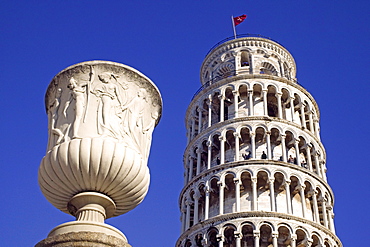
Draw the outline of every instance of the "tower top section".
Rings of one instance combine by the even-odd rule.
[[[290,80],[296,81],[296,65],[293,57],[284,47],[275,41],[264,37],[249,37],[253,35],[240,35],[238,39],[228,38],[218,43],[207,55],[202,65],[200,75],[200,80],[203,87],[216,82],[219,80],[232,76],[244,74],[258,75],[259,74],[281,77]]]

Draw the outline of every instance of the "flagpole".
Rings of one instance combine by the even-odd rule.
[[[235,27],[234,18],[232,15],[231,18],[233,27],[234,37],[236,40],[236,31]]]

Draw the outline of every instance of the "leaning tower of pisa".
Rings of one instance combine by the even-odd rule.
[[[293,57],[282,45],[268,38],[246,35],[236,39],[227,39],[217,44],[206,56],[200,70],[201,87],[195,95],[186,111],[186,124],[188,141],[184,156],[185,181],[179,200],[181,215],[181,235],[176,243],[176,247],[202,246],[207,247],[296,247],[310,246],[337,247],[343,246],[335,233],[333,208],[334,196],[326,177],[326,155],[324,147],[320,140],[320,129],[319,125],[320,113],[316,102],[309,92],[299,84],[296,78],[296,65]]]

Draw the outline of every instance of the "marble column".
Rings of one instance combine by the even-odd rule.
[[[272,237],[273,247],[278,247],[278,240],[277,242],[278,238],[278,232],[272,232]]]
[[[197,110],[198,112],[198,134],[201,132],[202,128],[202,110],[200,106],[199,106]]]
[[[299,139],[295,139],[294,145],[295,145],[296,156],[296,160],[297,164],[295,164],[300,166],[301,164],[300,156],[299,143]]]
[[[224,110],[225,104],[224,106],[225,97],[224,95],[220,95],[219,97],[220,101],[220,122],[223,122],[224,120]]]
[[[225,137],[221,136],[219,137],[220,145],[220,164],[224,164],[225,162]]]
[[[319,154],[316,150],[314,155],[315,159],[316,171],[319,177],[322,177],[320,164],[318,156],[319,156]]]
[[[260,232],[256,230],[253,230],[254,242],[254,247],[258,247],[260,246],[259,241],[260,243]]]
[[[250,133],[251,143],[251,154],[253,159],[257,158],[256,157],[255,142],[255,133]]]
[[[290,104],[291,108],[290,106],[291,110],[291,121],[294,122],[294,100],[295,98],[294,97],[290,97]]]
[[[217,236],[217,240],[219,243],[220,244],[217,246],[222,247],[224,246],[224,241],[225,239],[223,235],[222,234],[218,234]]]
[[[267,157],[268,159],[272,159],[272,154],[271,150],[272,152],[271,145],[271,132],[267,131],[266,133],[266,137],[267,151]]]
[[[209,197],[210,197],[209,193],[210,191],[208,183],[209,183],[207,180],[206,185],[204,189],[205,189],[205,203],[204,210],[205,208],[204,216],[204,220],[207,220],[209,216]]]
[[[282,110],[282,103],[281,101],[282,93],[278,92],[280,93],[276,93],[278,108],[278,118],[282,118],[283,117]]]
[[[287,162],[287,156],[286,147],[285,140],[286,136],[285,134],[281,134],[281,141],[282,153],[283,161],[286,162]]]
[[[306,150],[307,162],[308,168],[312,173],[313,169],[312,164],[311,153],[311,149],[312,145],[311,144],[307,144],[306,146]]]
[[[329,206],[328,209],[329,219],[329,223],[330,229],[335,235],[335,231],[334,218],[333,207],[331,206]]]
[[[232,91],[234,98],[234,118],[238,118],[238,100],[239,94],[237,90],[233,90],[235,91]]]
[[[268,108],[267,95],[267,91],[268,93],[267,89],[264,89],[263,91],[262,89],[263,99],[264,115],[264,116],[268,116]]]
[[[248,90],[249,106],[249,116],[253,116],[254,114],[254,110],[253,95],[253,90],[251,89]]]
[[[234,178],[235,188],[235,192],[236,208],[236,212],[240,212],[240,188],[241,182],[238,178]]]
[[[269,180],[270,194],[270,198],[271,210],[272,212],[276,211],[275,206],[275,199],[274,184],[274,180],[275,180],[274,178],[270,178]]]
[[[303,184],[299,186],[299,190],[301,199],[302,209],[302,214],[303,218],[306,218],[306,204],[305,195],[304,191],[306,186]]]
[[[208,102],[207,101],[208,107],[208,126],[209,128],[212,124],[212,97],[213,96],[209,95]]]
[[[317,193],[319,193],[315,190],[313,190],[309,192],[311,192],[311,193],[313,205],[314,221],[319,224],[320,224],[319,212],[318,210],[317,197]]]
[[[240,141],[239,143],[240,134],[238,132],[234,132],[233,134],[235,138],[235,161],[239,161],[240,159]]]
[[[197,189],[194,194],[194,212],[193,221],[193,225],[197,224],[199,220],[199,202],[200,194],[198,190],[199,189]]]
[[[207,158],[207,169],[210,169],[211,168],[212,148],[212,141],[208,141],[207,144],[208,149]]]
[[[290,185],[291,181],[290,180],[286,180],[285,182],[286,198],[287,208],[287,212],[288,214],[292,214],[291,200],[290,189]]]
[[[327,208],[326,204],[327,202],[325,198],[321,197],[319,200],[321,201],[322,207],[322,213],[324,226],[328,228],[328,224],[327,211],[326,213]]]
[[[225,214],[224,213],[224,190],[225,186],[223,182],[222,181],[218,181],[217,183],[219,187],[219,215]]]
[[[186,216],[185,223],[186,221],[185,225],[185,229],[188,229],[190,226],[190,207],[191,201],[190,203],[190,198],[187,198],[185,202],[186,208]]]
[[[258,203],[257,194],[257,177],[253,177],[251,178],[252,184],[252,190],[253,196],[252,200],[253,204],[252,202],[253,207],[253,211],[257,211],[257,201]]]
[[[193,157],[190,157],[189,160],[189,174],[188,178],[189,180],[187,181],[191,181],[191,180],[193,176],[193,167],[194,161]]]
[[[191,138],[192,140],[195,136],[195,121],[193,117],[191,125],[192,126],[191,129]]]
[[[290,246],[292,247],[296,247],[296,245],[297,235],[295,234],[291,234],[291,241]]]
[[[302,102],[300,107],[301,117],[301,124],[302,128],[306,129],[304,128],[306,128],[305,113],[304,108],[305,108],[305,104],[303,103]]]
[[[312,117],[314,113],[313,113],[312,109],[309,113],[309,121],[310,131],[313,133],[315,133],[314,125],[313,121],[313,117]]]
[[[241,247],[241,243],[242,235],[240,232],[236,231],[234,231],[234,235],[236,243],[236,247]]]
[[[200,172],[201,160],[201,151],[200,147],[198,147],[196,152],[197,154],[197,163],[196,170],[196,174],[197,176]]]

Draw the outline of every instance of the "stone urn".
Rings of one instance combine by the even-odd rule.
[[[52,80],[47,90],[45,98],[46,111],[48,116],[48,127],[49,135],[46,156],[42,159],[39,169],[39,184],[43,194],[52,205],[64,212],[76,216],[76,221],[68,222],[58,226],[49,233],[48,238],[64,234],[83,232],[105,234],[120,239],[127,244],[127,239],[121,231],[104,223],[105,219],[123,214],[135,208],[144,198],[148,190],[150,178],[147,162],[150,148],[153,130],[160,120],[162,108],[162,100],[158,89],[151,80],[138,71],[128,66],[114,62],[100,61],[88,61],[71,66],[57,74]]]

